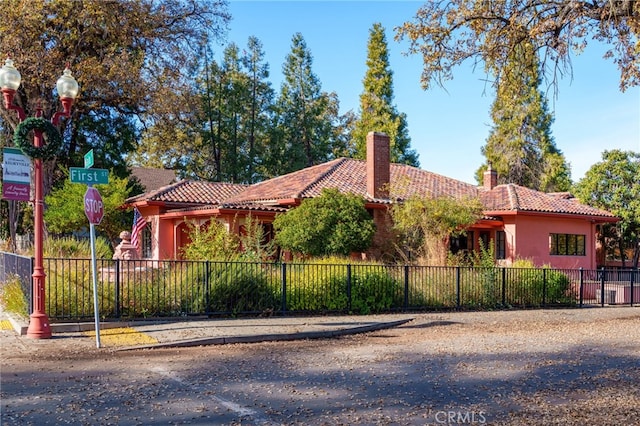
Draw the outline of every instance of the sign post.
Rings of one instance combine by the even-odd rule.
[[[89,185],[84,197],[84,210],[86,215],[89,220],[90,226],[91,257],[92,265],[92,275],[94,302],[94,314],[96,338],[96,347],[101,348],[100,337],[99,310],[98,301],[97,267],[95,244],[95,225],[100,223],[104,215],[104,208],[101,196],[97,190]]]

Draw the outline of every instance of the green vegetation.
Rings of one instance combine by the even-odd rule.
[[[371,217],[367,211],[362,197],[351,194],[344,194],[335,189],[324,189],[319,197],[304,200],[300,206],[276,217],[273,224],[276,231],[276,243],[284,249],[307,256],[348,255],[353,252],[362,252],[370,247],[375,231],[375,226]]]
[[[375,23],[369,33],[366,64],[367,68],[363,83],[363,91],[360,96],[360,115],[355,124],[352,135],[355,152],[354,158],[366,159],[366,136],[371,131],[382,132],[388,135],[390,139],[390,146],[391,162],[405,164],[417,167],[419,163],[416,151],[410,148],[410,139],[406,114],[398,112],[393,103],[393,74],[389,61],[389,54],[384,27],[379,23]]]
[[[5,282],[0,284],[0,303],[4,311],[18,315],[23,317],[27,317],[29,313],[28,302],[27,298],[24,293],[19,279],[16,275]]]
[[[348,259],[334,256],[308,262],[291,264],[287,266],[287,309],[294,311],[345,311],[361,314],[367,314],[375,312],[383,312],[402,306],[402,288],[399,281],[393,277],[393,267],[389,271],[385,265],[372,263],[362,264],[356,264]]]
[[[232,315],[280,312],[283,300],[283,283],[286,283],[286,310],[293,312],[344,312],[364,314],[404,309],[406,281],[408,309],[499,309],[515,307],[537,307],[545,305],[571,305],[576,303],[576,296],[570,293],[571,281],[566,273],[546,267],[537,269],[531,261],[520,260],[510,268],[495,267],[490,261],[492,251],[486,248],[473,261],[473,266],[406,266],[354,261],[346,257],[331,257],[287,264],[238,261],[123,261],[119,262],[120,276],[116,276],[115,260],[98,259],[99,300],[100,314],[103,318],[123,317],[129,318],[194,315],[207,313]],[[45,258],[45,272],[47,276],[47,312],[54,319],[87,318],[93,316],[93,300],[90,258],[69,241],[63,239],[48,250],[68,257]],[[5,307],[17,312],[26,312],[26,303],[18,283],[9,282],[3,285],[0,300]]]
[[[400,231],[400,248],[406,259],[411,252],[420,265],[445,265],[448,251],[449,238],[453,236],[462,235],[465,229],[478,220],[482,214],[482,206],[479,200],[474,198],[462,199],[455,199],[447,197],[433,198],[426,198],[412,197],[405,202],[394,204],[392,210],[392,215],[396,230]]]
[[[204,224],[200,225],[195,222],[187,222],[187,233],[190,243],[184,246],[181,250],[185,259],[192,260],[234,260],[239,255],[240,247],[240,242],[237,236],[227,230],[224,224],[214,219]]]
[[[633,267],[637,267],[640,256],[640,152],[613,150],[602,153],[602,161],[593,165],[573,189],[576,196],[580,201],[589,205],[609,211],[622,220],[618,224],[604,224],[599,235],[601,245],[605,248],[610,256],[620,258],[624,266],[627,259],[625,255],[625,247],[632,247]]]

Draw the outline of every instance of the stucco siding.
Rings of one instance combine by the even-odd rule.
[[[595,256],[594,227],[589,220],[582,219],[562,218],[546,216],[546,217],[522,215],[516,215],[513,224],[513,233],[515,237],[515,249],[516,257],[530,259],[538,266],[549,265],[556,268],[564,268],[571,269],[583,267],[589,269],[595,267]],[[550,255],[550,234],[573,234],[585,236],[585,256],[569,255]]]

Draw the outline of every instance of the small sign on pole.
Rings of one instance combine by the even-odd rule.
[[[3,148],[3,161],[2,165],[3,173],[2,198],[8,200],[29,201],[30,197],[30,183],[31,179],[30,170],[30,159],[17,148]]]
[[[84,210],[86,215],[89,220],[90,224],[99,224],[103,218],[104,214],[104,208],[103,201],[100,194],[96,188],[89,186],[85,194],[84,199]]]
[[[104,205],[100,194],[96,188],[89,185],[84,197],[84,210],[90,224],[91,257],[92,265],[92,274],[94,301],[95,333],[96,331],[96,346],[100,349],[100,334],[99,313],[98,296],[97,273],[97,268],[95,244],[95,225],[100,223],[104,215]]]
[[[90,168],[93,166],[94,162],[94,153],[92,148],[91,150],[84,155],[84,168]]]

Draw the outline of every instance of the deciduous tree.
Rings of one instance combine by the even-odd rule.
[[[430,87],[433,82],[440,84],[452,78],[455,67],[469,60],[475,63],[489,63],[495,66],[494,76],[497,82],[508,69],[510,54],[521,45],[531,43],[540,60],[542,74],[555,83],[557,77],[571,72],[571,54],[581,52],[591,39],[606,43],[612,47],[605,53],[605,58],[613,59],[620,70],[620,90],[640,84],[640,51],[638,47],[638,37],[640,33],[640,2],[634,0],[546,1],[530,0],[498,1],[450,0],[425,2],[418,10],[413,20],[405,23],[397,29],[397,39],[409,39],[411,53],[422,55],[424,64],[421,80],[424,88]]]
[[[44,219],[51,233],[68,235],[74,232],[78,232],[88,228],[89,223],[84,210],[84,195],[87,189],[87,185],[70,182],[67,177],[62,187],[54,190],[45,200],[49,207],[44,214]],[[95,185],[96,189],[100,192],[104,207],[104,216],[100,224],[96,226],[96,230],[107,238],[114,249],[118,243],[120,232],[131,228],[131,213],[120,208],[130,193],[130,184],[128,178],[120,178],[110,175],[108,185]]]
[[[576,197],[586,204],[609,211],[621,219],[620,223],[616,225],[617,231],[605,228],[601,235],[610,235],[619,249],[624,263],[624,247],[629,244],[634,244],[634,266],[637,267],[640,235],[640,153],[630,151],[612,150],[603,152],[602,161],[595,164],[588,170],[584,177],[575,185],[574,190]],[[607,241],[601,241],[607,245]]]
[[[479,200],[474,198],[461,200],[447,197],[432,198],[420,197],[413,197],[403,202],[394,205],[392,211],[393,220],[395,227],[400,233],[400,238],[404,249],[415,254],[420,263],[441,266],[445,265],[449,244],[449,237],[463,234],[468,227],[476,222],[482,215],[482,206]]]

